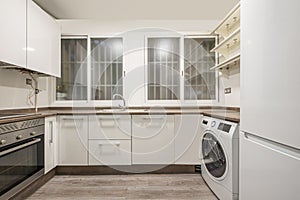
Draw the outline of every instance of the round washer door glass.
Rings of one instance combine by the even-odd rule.
[[[202,142],[202,154],[204,163],[208,171],[213,177],[218,178],[222,177],[225,174],[226,170],[226,159],[224,151],[220,143],[214,135],[208,132],[204,134]]]

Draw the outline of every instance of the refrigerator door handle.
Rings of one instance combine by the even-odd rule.
[[[243,136],[244,139],[257,144],[258,145],[259,145],[277,152],[286,156],[288,156],[295,159],[300,161],[300,149],[293,147],[280,143],[264,138],[258,136],[250,133],[244,132],[242,132]]]

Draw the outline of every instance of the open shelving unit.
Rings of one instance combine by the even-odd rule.
[[[239,73],[240,59],[240,3],[238,3],[221,22],[215,29],[211,34],[217,34],[219,38],[219,42],[210,52],[215,52],[219,54],[219,63],[209,69],[214,70],[218,70],[223,73],[221,74],[227,77],[232,74]]]

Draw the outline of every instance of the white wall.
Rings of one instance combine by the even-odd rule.
[[[0,91],[1,95],[0,100],[0,110],[4,109],[27,108],[35,108],[31,105],[28,100],[28,96],[31,90],[30,86],[25,84],[26,82],[26,78],[32,78],[28,75],[15,70],[7,69],[0,69]],[[48,78],[39,78],[40,89],[42,90],[38,98],[38,107],[44,107],[49,105],[49,89]],[[34,104],[34,97],[32,97],[32,101]]]
[[[240,74],[238,73],[227,77],[225,77],[221,76],[219,80],[219,101],[220,99],[219,105],[221,106],[236,107],[240,107]],[[225,94],[224,91],[225,88],[231,88],[231,93],[229,94]]]

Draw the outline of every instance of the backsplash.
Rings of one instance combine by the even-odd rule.
[[[0,110],[4,109],[27,108],[34,108],[34,106],[29,104],[28,96],[32,90],[30,86],[26,84],[26,78],[32,78],[27,74],[25,74],[19,71],[10,69],[0,69],[0,91],[1,95],[0,102]],[[39,79],[39,88],[41,91],[38,97],[38,107],[44,107],[49,105],[49,94],[48,96],[49,90],[49,78],[44,77]],[[34,95],[31,99],[32,103],[34,103]]]

